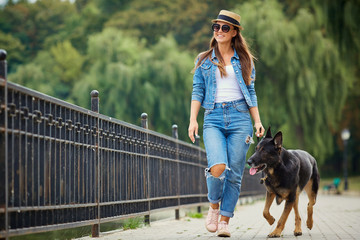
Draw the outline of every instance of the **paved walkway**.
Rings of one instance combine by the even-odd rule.
[[[300,196],[299,209],[302,221],[302,227],[303,235],[296,237],[293,235],[294,227],[294,212],[291,211],[281,239],[298,239],[303,240],[312,239],[316,240],[321,239],[360,239],[360,196],[326,195],[319,195],[317,203],[314,207],[314,226],[312,230],[307,229],[306,224],[306,215],[307,198],[304,193]],[[119,231],[108,233],[102,233],[99,239],[114,240],[167,239],[194,239],[198,240],[221,239],[214,234],[207,232],[204,226],[204,218],[200,219],[184,217],[179,220],[164,220],[152,222],[151,226],[147,226],[133,230]],[[234,218],[230,222],[231,239],[267,239],[267,235],[274,229],[283,209],[284,201],[279,207],[274,202],[270,210],[271,214],[275,217],[276,221],[271,227],[262,216],[264,204],[264,200],[260,200],[253,203],[237,206]],[[80,240],[93,240],[96,238],[85,237]]]

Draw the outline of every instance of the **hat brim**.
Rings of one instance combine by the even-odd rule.
[[[240,29],[238,30],[243,30],[245,29],[241,26],[236,24],[234,24],[228,21],[221,19],[214,19],[213,18],[212,23],[214,23],[219,21],[227,23],[238,28]]]

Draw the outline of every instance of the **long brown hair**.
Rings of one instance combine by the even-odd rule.
[[[234,37],[232,39],[232,45],[237,53],[239,57],[241,65],[242,75],[246,85],[250,85],[252,80],[256,80],[251,78],[253,60],[256,59],[251,53],[247,45],[245,38],[241,34],[238,28],[236,26],[235,29],[239,33]],[[225,64],[224,60],[219,51],[218,46],[217,40],[213,37],[211,38],[209,50],[204,52],[200,53],[196,59],[197,63],[194,70],[198,68],[203,62],[203,60],[209,58],[211,62],[218,66],[221,76],[226,76],[227,74],[225,68]],[[213,62],[211,59],[211,55],[213,50],[215,50],[215,56],[219,59],[219,63]]]

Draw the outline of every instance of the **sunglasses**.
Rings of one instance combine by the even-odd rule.
[[[221,27],[222,32],[226,33],[230,31],[231,27],[228,25],[224,25],[220,26],[220,24],[214,23],[212,26],[212,30],[216,32],[218,32],[220,29]]]

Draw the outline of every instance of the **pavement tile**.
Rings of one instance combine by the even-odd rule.
[[[294,212],[291,211],[280,239],[316,240],[321,239],[331,240],[340,239],[360,239],[360,196],[326,195],[319,195],[314,210],[314,225],[312,230],[309,230],[306,225],[307,213],[307,198],[305,194],[301,194],[299,204],[299,211],[301,219],[303,236],[294,237],[293,233],[295,225]],[[179,220],[169,219],[152,222],[150,226],[147,226],[133,230],[119,231],[114,231],[110,233],[101,233],[100,237],[95,239],[110,240],[139,240],[145,239],[170,240],[183,239],[200,240],[223,239],[216,236],[216,234],[207,232],[204,225],[205,218],[200,219],[184,217]],[[231,234],[231,239],[268,239],[267,235],[275,229],[275,227],[284,207],[284,202],[278,206],[274,203],[271,208],[270,212],[276,220],[272,226],[269,225],[262,215],[264,204],[264,199],[250,203],[244,205],[244,201],[236,207],[235,216],[231,219],[229,227]],[[77,240],[89,240],[94,238],[88,237],[84,237]],[[246,202],[252,202],[247,199]]]

